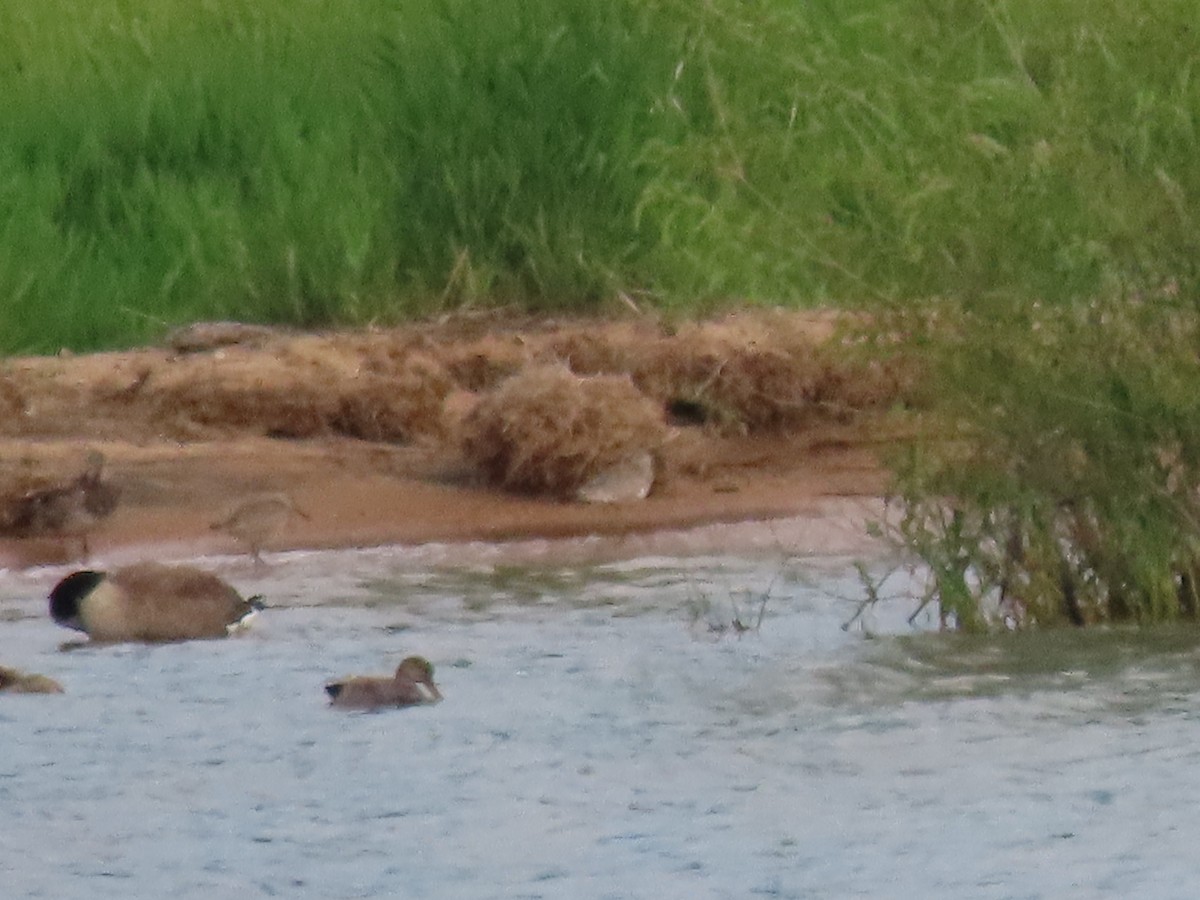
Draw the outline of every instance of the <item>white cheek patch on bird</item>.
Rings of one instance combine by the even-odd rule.
[[[89,633],[99,633],[102,637],[115,630],[120,631],[121,605],[121,593],[105,580],[100,582],[80,604],[78,613],[74,618],[75,624],[70,627]]]
[[[231,636],[248,630],[257,618],[259,613],[266,605],[263,599],[263,595],[256,595],[249,598],[246,602],[250,604],[250,609],[240,619],[227,625],[226,630],[227,634]]]
[[[421,682],[417,682],[416,687],[422,696],[425,702],[430,703],[438,699],[437,694],[436,696],[429,686]]]

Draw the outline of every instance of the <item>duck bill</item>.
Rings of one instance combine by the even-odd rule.
[[[427,703],[433,703],[440,702],[443,698],[440,692],[434,683],[430,682],[418,682],[417,686]]]

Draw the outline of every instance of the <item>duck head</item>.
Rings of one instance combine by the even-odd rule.
[[[50,613],[56,623],[77,630],[84,631],[80,616],[80,606],[84,599],[93,592],[105,578],[105,573],[91,570],[82,570],[65,577],[54,587],[50,594]]]
[[[395,674],[396,683],[409,683],[415,685],[421,693],[425,696],[426,702],[436,702],[443,699],[439,690],[433,680],[434,667],[425,657],[413,656],[403,660],[398,667]]]

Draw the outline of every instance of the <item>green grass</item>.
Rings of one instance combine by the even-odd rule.
[[[1193,306],[1168,293],[1056,308],[1033,304],[1011,307],[1005,319],[944,309],[927,331],[926,358],[942,384],[929,441],[910,448],[897,459],[902,515],[891,534],[928,566],[926,599],[937,604],[950,624],[972,630],[992,628],[1005,619],[1025,625],[1145,623],[1200,618],[1200,341],[1200,321]]]
[[[1189,33],[1200,6],[1193,2],[1156,5],[1153,15],[1113,2],[859,2],[741,5],[745,18],[762,18],[758,29],[716,19],[713,38],[701,56],[724,100],[718,121],[700,120],[694,133],[720,137],[690,143],[695,160],[674,199],[679,208],[688,184],[709,186],[690,228],[700,228],[696,266],[711,276],[713,293],[825,297],[836,303],[867,297],[908,305],[931,296],[950,296],[968,303],[1031,298],[1062,302],[1173,277],[1194,285],[1198,244],[1189,202],[1200,190],[1200,170],[1194,155],[1200,88],[1191,75],[1197,54],[1179,35]],[[745,266],[730,265],[730,242],[746,254]],[[698,266],[714,254],[726,267]]]
[[[1198,102],[1191,34],[1200,2],[1162,2],[1150,13],[1118,2],[851,0],[840,2],[638,0],[457,3],[446,1],[214,0],[189,6],[186,17],[150,0],[98,0],[90,4],[25,0],[0,8],[0,346],[11,351],[120,346],[155,336],[172,323],[216,317],[309,324],[400,319],[462,304],[514,303],[535,308],[596,309],[623,292],[641,304],[688,313],[731,301],[807,304],[916,303],[933,295],[976,304],[1037,297],[1055,303],[1173,280],[1191,294],[1199,257],[1193,211],[1200,180],[1194,153]]]
[[[0,210],[5,228],[0,248],[3,343],[10,350],[121,345],[153,335],[172,322],[218,317],[308,324],[393,319],[466,302],[585,304],[609,295],[650,239],[632,224],[655,84],[665,82],[675,59],[636,5],[409,2],[208,2],[177,16],[167,4],[101,0],[81,13],[76,3],[9,4],[0,16],[0,115],[7,125],[0,146]]]

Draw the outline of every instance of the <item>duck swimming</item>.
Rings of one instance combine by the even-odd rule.
[[[144,562],[125,567],[110,573],[90,570],[77,571],[58,582],[49,595],[51,615],[58,624],[84,632],[94,642],[163,642],[224,637],[239,628],[262,607],[259,597],[245,599],[231,586],[216,575],[191,566],[170,566],[153,562]]]
[[[59,694],[64,693],[62,686],[55,680],[43,675],[32,673],[24,673],[18,670],[4,666],[0,666],[0,693],[25,694],[35,693],[46,694]]]
[[[401,707],[437,703],[443,698],[433,679],[433,665],[421,656],[412,656],[403,660],[392,677],[355,676],[326,684],[325,689],[331,699],[331,706],[342,708],[361,709],[375,709],[389,707]]]

